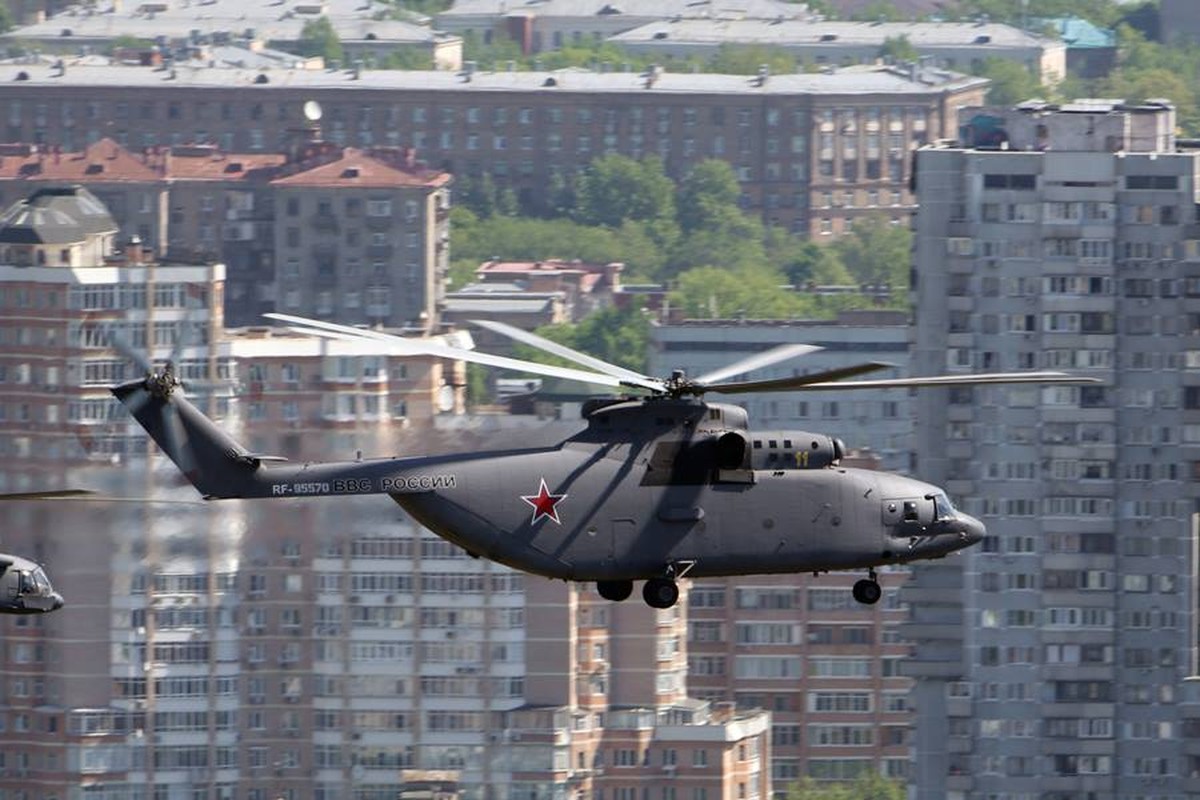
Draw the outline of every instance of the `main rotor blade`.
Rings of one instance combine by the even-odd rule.
[[[130,342],[120,333],[116,330],[111,330],[109,336],[109,340],[112,346],[123,356],[136,364],[146,375],[154,372],[154,366],[147,356],[143,353],[134,349]]]
[[[404,338],[372,330],[362,329],[282,314],[268,313],[263,316],[298,326],[313,335],[338,334],[327,338],[352,338],[372,340],[389,344],[396,355],[406,356],[423,355],[482,364],[499,368],[532,373],[569,380],[618,388],[635,388],[630,383],[609,375],[547,365]]]
[[[13,493],[0,493],[0,501],[40,500],[55,499],[64,499],[86,497],[90,497],[96,494],[93,490],[81,489],[67,489],[65,490],[55,490]]]
[[[738,375],[768,366],[776,363],[824,349],[818,346],[803,344],[785,344],[751,356],[692,379],[693,383],[707,385]]]
[[[586,354],[538,335],[505,323],[488,320],[474,319],[470,323],[501,334],[549,353],[645,388],[659,392],[665,389],[664,382]]]
[[[903,388],[1000,384],[1044,383],[1063,384],[1087,384],[1100,383],[1099,379],[1052,371],[1048,372],[1005,373],[950,375],[864,381],[834,382],[810,384],[802,388],[806,390],[836,390],[859,389]]]
[[[769,392],[803,390],[814,384],[820,384],[883,369],[892,368],[896,365],[883,362],[869,362],[858,365],[787,378],[723,383],[703,386],[704,390],[719,393]]]

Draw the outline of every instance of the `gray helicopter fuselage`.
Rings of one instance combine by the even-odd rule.
[[[242,449],[184,398],[170,398],[177,434],[167,432],[161,397],[137,399],[141,389],[131,383],[115,392],[207,498],[285,498],[385,493],[428,528],[471,553],[538,575],[575,580],[642,580],[664,575],[710,576],[852,569],[940,556],[979,541],[983,528],[974,518],[956,512],[936,486],[893,474],[837,466],[841,443],[820,434],[780,432],[765,442],[750,435],[743,408],[688,399],[637,400],[600,403],[586,410],[587,428],[553,446],[425,457],[279,465]],[[174,452],[186,441],[188,453]]]

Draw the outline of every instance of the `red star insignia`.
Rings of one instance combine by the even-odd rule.
[[[521,496],[521,499],[534,508],[531,524],[536,524],[542,517],[547,517],[557,524],[561,524],[556,507],[558,503],[565,499],[569,495],[563,494],[556,495],[549,492],[545,479],[542,477],[537,495],[527,496]]]

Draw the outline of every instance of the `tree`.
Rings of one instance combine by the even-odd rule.
[[[886,37],[880,48],[879,56],[886,61],[897,62],[916,62],[919,58],[919,52],[905,34],[897,37]]]
[[[709,227],[715,219],[729,209],[738,210],[738,202],[741,191],[732,166],[727,161],[716,159],[707,159],[696,164],[681,181],[678,191],[677,218],[681,231],[687,233]]]
[[[787,800],[904,800],[905,792],[901,784],[885,778],[876,772],[868,770],[851,783],[818,783],[809,778],[787,786]]]
[[[650,320],[639,305],[626,308],[609,307],[593,313],[578,323],[544,326],[538,329],[537,333],[551,340],[617,365],[643,373],[647,368],[650,339]],[[525,358],[528,351],[521,351]]]
[[[300,55],[307,57],[319,56],[324,58],[327,63],[341,62],[343,58],[343,49],[340,40],[329,19],[325,15],[316,19],[305,22],[295,46],[296,52]]]
[[[893,224],[881,214],[856,220],[852,232],[836,241],[833,246],[840,259],[855,281],[861,284],[890,284],[894,294],[902,292],[907,288],[911,261],[912,234],[908,227]]]
[[[617,154],[608,154],[593,160],[578,181],[576,187],[576,218],[580,223],[617,228],[627,221],[675,220],[674,185],[664,172],[662,162],[655,157],[639,161]]]
[[[988,78],[991,82],[987,97],[987,102],[994,105],[1011,106],[1033,98],[1046,98],[1049,94],[1049,90],[1041,84],[1040,79],[1030,69],[1020,62],[998,58],[987,58],[976,71],[977,75]]]
[[[746,45],[722,44],[706,65],[707,71],[715,73],[753,75],[765,64],[772,74],[790,74],[796,72],[797,64],[795,56],[783,48],[760,45]]]
[[[810,240],[803,240],[777,228],[768,231],[766,246],[769,261],[782,269],[789,283],[797,287],[803,287],[811,283],[817,285],[852,285],[855,281],[832,246],[818,244]]]

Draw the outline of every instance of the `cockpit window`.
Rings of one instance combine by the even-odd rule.
[[[935,512],[935,519],[942,520],[954,517],[956,513],[955,509],[946,495],[938,493],[933,496]]]
[[[36,585],[37,589],[40,593],[47,593],[50,589],[50,581],[42,568],[40,567],[33,570],[32,575],[33,580]]]
[[[22,594],[30,594],[34,593],[36,587],[31,574],[29,571],[21,571],[19,574],[19,592]]]

